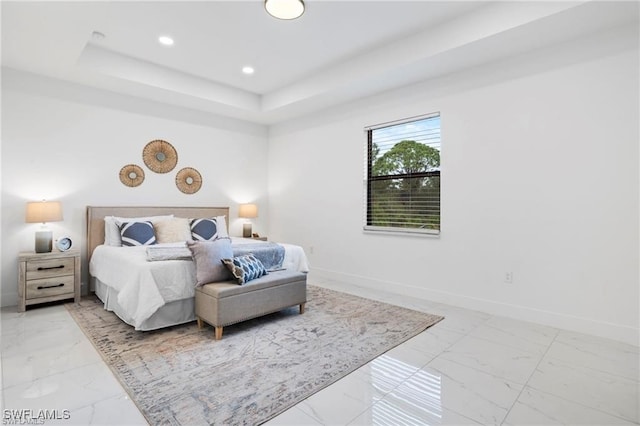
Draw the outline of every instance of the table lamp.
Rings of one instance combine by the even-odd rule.
[[[43,201],[37,202],[27,202],[26,209],[26,223],[43,223],[42,227],[35,235],[35,253],[47,253],[52,251],[52,231],[45,226],[47,222],[63,221],[63,219],[61,203],[56,201]]]
[[[249,219],[257,217],[257,205],[253,204],[241,204],[239,207],[239,217]],[[248,221],[243,224],[243,237],[248,238],[252,237],[252,225],[251,221]]]

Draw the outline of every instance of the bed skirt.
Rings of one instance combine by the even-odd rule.
[[[195,297],[170,302],[160,308],[150,317],[143,322],[136,330],[143,331],[148,331],[190,322],[195,321]],[[92,277],[93,288],[97,296],[104,304],[105,309],[113,312],[126,323],[133,326],[133,321],[125,313],[117,301],[118,292],[114,289],[106,285],[96,278]]]

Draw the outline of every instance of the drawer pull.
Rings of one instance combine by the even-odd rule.
[[[52,288],[63,287],[64,285],[64,283],[60,283],[60,284],[44,286],[38,286],[37,288],[38,290]]]
[[[38,267],[37,270],[40,271],[47,270],[60,269],[64,268],[64,265],[58,265],[60,266],[48,267]]]

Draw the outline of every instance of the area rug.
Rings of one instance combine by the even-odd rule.
[[[243,424],[254,425],[263,423],[382,354],[440,321],[442,317],[416,311],[315,286],[308,286],[308,301],[304,314],[300,315],[297,307],[225,328],[222,340],[215,341],[212,326],[199,331],[194,322],[150,332],[139,332],[124,323],[112,313],[104,310],[100,301],[94,298],[83,299],[79,305],[67,304],[69,312],[92,342],[151,425]]]

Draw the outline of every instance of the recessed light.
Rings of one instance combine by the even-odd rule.
[[[242,68],[242,72],[247,75],[250,75],[254,73],[255,71],[255,69],[253,67],[249,66],[245,66]]]
[[[159,37],[158,38],[158,42],[166,46],[171,46],[174,44],[174,40],[171,37],[167,36],[161,36]]]

